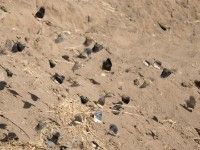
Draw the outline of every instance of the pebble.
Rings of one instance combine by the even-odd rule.
[[[43,6],[41,7],[40,8],[36,14],[35,13],[35,17],[42,19],[44,17],[45,13],[45,8]]]
[[[109,57],[107,60],[103,62],[102,69],[104,70],[111,71],[112,65],[111,59]]]
[[[158,22],[159,25],[161,29],[165,31],[170,30],[170,27],[168,25]]]
[[[79,58],[86,59],[90,57],[88,55],[87,52],[82,52],[78,55]]]
[[[9,12],[8,11],[5,6],[0,6],[0,9],[5,12]]]
[[[67,150],[68,147],[66,146],[60,146],[60,150]]]
[[[83,119],[81,115],[75,115],[75,118],[73,122],[75,123],[75,125],[83,123]]]
[[[200,137],[200,129],[199,128],[195,128],[195,129],[197,132]]]

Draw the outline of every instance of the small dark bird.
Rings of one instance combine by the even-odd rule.
[[[7,128],[7,124],[0,124],[0,129],[6,129]]]
[[[186,104],[187,108],[191,108],[194,109],[196,105],[196,101],[194,97],[192,96],[190,96],[189,100],[184,101],[186,102]]]
[[[65,78],[65,77],[56,73],[54,76],[55,80],[59,83],[62,84],[64,82]]]
[[[168,69],[164,68],[160,76],[162,77],[160,78],[166,78],[172,74],[172,71]]]
[[[40,131],[45,127],[46,123],[40,122],[39,122],[35,128],[36,131]]]
[[[45,8],[43,6],[41,7],[40,8],[36,14],[35,13],[35,17],[42,19],[44,17],[45,13]]]
[[[195,79],[194,83],[197,88],[200,89],[200,81],[196,80]]]
[[[54,68],[56,66],[56,62],[52,60],[49,60],[49,64],[51,68]]]
[[[69,56],[68,55],[64,55],[61,57],[65,60],[69,61]]]
[[[109,71],[111,71],[112,65],[112,63],[110,58],[107,59],[107,60],[103,62],[102,69]]]
[[[49,138],[48,140],[53,142],[54,144],[58,144],[59,136],[60,138],[60,133],[59,132],[55,132],[57,133],[53,134],[52,138]]]
[[[22,44],[19,42],[18,41],[17,46],[18,52],[22,52],[25,48],[26,46]]]
[[[130,101],[130,97],[125,95],[122,95],[122,101],[126,104],[128,104]]]
[[[93,79],[89,79],[92,84],[100,85],[100,83]]]
[[[12,77],[13,76],[13,72],[11,70],[7,69],[5,70],[6,72],[8,77]]]
[[[200,137],[200,129],[199,128],[195,128],[195,129],[197,132]]]
[[[23,97],[21,95],[14,90],[8,89],[8,90],[13,96],[17,97],[18,96]]]
[[[93,41],[92,38],[88,37],[87,36],[83,44],[83,45],[87,47],[91,45]]]
[[[102,50],[103,49],[103,45],[101,45],[97,43],[96,43],[92,49],[93,52],[96,53]]]
[[[4,90],[4,89],[7,85],[8,84],[4,81],[0,81],[0,91],[3,90]]]
[[[80,96],[80,99],[82,104],[86,104],[89,100],[88,98],[84,96]]]
[[[34,94],[33,94],[29,92],[28,93],[30,94],[33,101],[36,101],[40,98]]]
[[[118,132],[118,127],[114,124],[110,124],[109,130],[108,133],[112,135],[116,136]]]
[[[104,96],[103,96],[99,98],[97,102],[99,104],[102,106],[106,103],[105,102],[106,97]]]
[[[5,134],[5,138],[0,140],[2,142],[6,142],[15,141],[13,140],[18,141],[19,140],[18,136],[14,133],[12,132],[7,133],[9,134]]]
[[[23,108],[28,109],[32,107],[30,106],[36,106],[28,102],[24,101],[23,100],[24,104]]]
[[[14,53],[18,52],[22,52],[25,48],[26,46],[22,44],[19,42],[16,43],[15,42],[12,48],[12,52]]]

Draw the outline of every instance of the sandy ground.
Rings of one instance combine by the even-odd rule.
[[[1,48],[0,59],[1,66],[0,71],[0,149],[60,149],[61,146],[65,146],[69,149],[148,150],[200,150],[200,137],[195,128],[200,129],[200,107],[199,103],[200,97],[200,91],[194,81],[200,81],[200,4],[200,0],[139,0],[103,0],[15,0],[0,0],[0,44]],[[93,47],[95,41],[103,45],[104,49],[97,53],[92,53],[88,58],[84,59],[76,57],[87,48],[83,45],[86,35],[94,40],[89,48]],[[123,94],[131,98],[129,104],[123,104],[119,114],[113,114],[111,108],[116,102],[120,101]],[[10,50],[15,42],[21,42],[27,46],[22,52],[14,53]],[[91,114],[97,110],[102,110],[102,123],[94,123]],[[103,108],[99,107],[93,102],[109,92],[111,97],[107,97]],[[111,71],[102,70],[102,62],[108,58],[113,62]],[[194,108],[188,110],[183,107],[191,96],[195,100],[196,104]],[[43,19],[33,17],[42,5],[45,9],[45,15]],[[118,126],[118,132],[115,136],[108,134],[110,123]],[[66,77],[61,85],[52,78],[55,73]],[[80,115],[83,119],[82,124],[76,125],[71,123],[76,115]],[[57,132],[61,133],[57,142],[49,143],[48,139]],[[2,140],[12,132],[18,136],[19,140]],[[167,78],[160,78],[164,67],[172,72]],[[80,100],[81,95],[89,98],[89,104],[82,104]],[[54,68],[49,67],[49,58],[57,62]],[[15,74],[11,77],[7,76],[5,69],[9,69]],[[41,121],[44,125],[40,131],[34,129]],[[162,66],[157,67],[150,62],[160,61]],[[59,44],[54,41],[59,36],[63,39]],[[78,69],[74,71],[72,69],[75,63],[78,64]],[[64,54],[69,56],[68,60],[63,59]],[[78,83],[78,87],[73,87],[74,83]],[[95,80],[98,84],[91,83]],[[98,146],[93,146],[95,141]]]

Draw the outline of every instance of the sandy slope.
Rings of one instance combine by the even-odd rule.
[[[12,70],[15,75],[11,78],[7,77],[4,69],[0,68],[0,80],[7,82],[7,87],[0,91],[0,112],[12,121],[0,117],[0,124],[7,124],[7,129],[0,129],[0,136],[4,138],[4,133],[15,132],[18,136],[20,142],[25,143],[30,142],[48,149],[48,147],[43,140],[42,134],[35,131],[35,127],[39,121],[48,121],[48,132],[58,131],[62,133],[59,141],[60,145],[66,145],[74,149],[81,149],[79,144],[74,144],[73,139],[76,133],[77,143],[84,140],[83,149],[92,149],[91,144],[92,139],[105,149],[142,150],[158,150],[165,149],[170,150],[175,149],[180,150],[199,149],[199,144],[193,140],[200,137],[194,128],[200,128],[200,121],[199,90],[193,82],[200,79],[200,58],[200,1],[196,0],[139,0],[109,0],[105,1],[95,0],[13,0],[0,0],[0,5],[6,8],[8,12],[0,11],[0,35],[1,48],[5,50],[5,44],[7,39],[24,43],[28,46],[23,52],[13,53],[6,48],[6,55],[0,55],[0,64],[6,68]],[[106,103],[103,109],[103,124],[97,124],[92,121],[81,127],[73,127],[69,126],[72,116],[79,112],[83,113],[93,111],[81,104],[77,94],[86,96],[92,101],[96,101],[105,92],[112,92],[114,96],[106,99]],[[90,36],[110,51],[105,50],[91,55],[91,59],[83,59],[77,58],[78,51],[83,51],[85,35]],[[114,115],[109,108],[113,102],[118,102],[122,93],[131,97],[131,101],[124,109],[125,114]],[[164,79],[159,76],[163,70],[145,66],[143,60],[155,60],[162,61],[162,66],[176,71],[168,77]],[[190,112],[181,107],[190,96],[194,96],[197,102],[195,109]],[[112,71],[108,73],[101,69],[102,62],[110,57],[113,63]],[[119,135],[115,137],[106,134],[111,122],[119,127]],[[55,72],[67,77],[62,85],[54,82],[51,77]],[[153,83],[142,89],[133,84],[135,79],[139,79],[141,85],[144,80],[151,79]],[[46,12],[44,19],[38,20],[34,16],[40,6],[45,6]],[[74,73],[71,69],[75,60],[83,66]],[[59,61],[54,69],[49,67],[48,58]],[[58,44],[54,42],[59,33],[64,37],[64,41]],[[157,23],[167,24],[171,30],[163,31]],[[76,81],[82,86],[76,87],[70,87],[69,79]],[[90,131],[97,135],[96,140],[92,133],[88,133],[88,140],[84,137],[88,126]],[[28,109],[23,108],[25,101],[35,105]],[[90,82],[91,77],[101,84],[96,86]],[[17,91],[20,96],[13,96],[8,89]],[[182,82],[191,83],[191,87],[181,87]],[[5,149],[9,144],[1,142],[0,147]],[[31,93],[40,98],[36,101],[32,100]],[[69,61],[63,60],[62,55],[69,55]],[[152,120],[153,115],[157,117],[158,122]],[[51,122],[49,118],[55,120],[59,125]],[[21,149],[19,144],[15,144],[16,148]],[[27,133],[29,138],[25,134],[22,129]],[[15,126],[13,122],[20,127]],[[55,149],[59,149],[57,145]]]

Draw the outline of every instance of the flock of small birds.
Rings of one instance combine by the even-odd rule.
[[[99,44],[100,43],[95,43],[92,49],[86,48],[91,45],[94,40],[88,36],[82,44],[86,47],[84,51],[79,53],[78,58],[85,59],[90,58],[91,53],[97,53],[104,49],[103,45]],[[147,61],[142,62],[147,66],[152,66],[156,68],[162,69],[160,76],[162,78],[168,78],[171,74],[175,73],[175,70],[162,67],[162,62],[158,61],[153,62]],[[121,95],[121,101],[114,103],[113,102],[114,106],[110,107],[111,110],[114,115],[118,115],[123,108],[123,104],[128,104],[131,100],[130,96],[125,95]],[[191,95],[189,99],[185,101],[185,104],[180,104],[183,108],[191,112],[195,109],[196,101],[194,97]],[[57,132],[52,135],[52,136],[47,138],[48,144],[49,147],[53,147],[58,144],[59,140],[60,134],[61,133]],[[21,52],[25,50],[27,46],[24,43],[17,42],[12,45],[11,52],[16,53]],[[5,81],[0,81],[0,91],[4,90],[6,87],[9,93],[16,97],[21,97],[21,95],[14,90],[9,87]],[[0,139],[1,142],[9,142],[13,140],[19,140],[18,136],[12,132],[8,132],[3,139]],[[110,58],[103,61],[101,69],[110,72],[112,69],[112,62]],[[102,123],[102,115],[103,115],[101,110],[94,111],[93,118],[94,122],[98,123]],[[106,98],[111,95],[107,94],[101,97],[94,103],[102,109],[105,104]],[[108,134],[115,136],[119,135],[118,134],[118,128],[116,124],[111,124],[108,130]],[[63,84],[66,79],[65,76],[56,73],[51,77],[55,80],[60,84]],[[43,19],[46,12],[44,7],[41,7],[35,15],[36,18]],[[89,98],[83,95],[78,95],[80,98],[80,102],[84,105],[90,107],[87,102],[90,102]],[[32,107],[36,107],[35,105],[23,100],[22,101],[24,104],[23,108],[28,109]],[[8,77],[13,77],[14,73],[10,70],[1,65],[0,67],[4,69]],[[35,128],[36,132],[42,130],[45,125],[43,123],[39,122]],[[49,59],[49,64],[50,68],[55,68],[57,64],[55,60]],[[83,121],[80,116],[75,116],[75,121],[71,124],[77,124]],[[73,72],[79,69],[80,65],[77,61],[72,68]],[[139,88],[146,88],[149,84],[150,81],[145,81]],[[40,98],[31,93],[29,93],[34,102]],[[193,84],[200,90],[200,81],[196,80]],[[63,41],[62,37],[58,36],[54,43],[59,43]],[[160,27],[164,30],[169,30],[170,28],[159,23]],[[6,129],[7,124],[0,124],[0,129]],[[99,83],[93,79],[89,79],[91,83],[99,85]],[[63,54],[62,58],[69,61],[69,56]],[[135,85],[139,85],[139,81],[135,78],[134,83]],[[59,148],[62,150],[67,149],[66,145]],[[195,128],[199,135],[200,135],[200,128]],[[187,86],[183,82],[181,86]],[[73,83],[73,86],[76,86],[76,83]],[[158,118],[153,118],[156,120]],[[98,144],[94,143],[95,145]],[[9,43],[9,41],[6,42]]]

